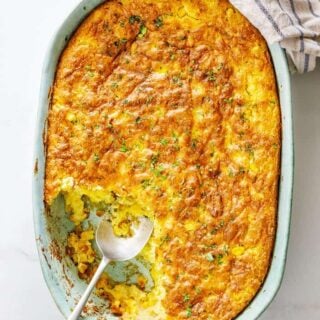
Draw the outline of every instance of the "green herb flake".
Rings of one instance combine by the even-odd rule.
[[[154,21],[155,26],[158,28],[162,27],[163,25],[163,19],[160,15],[159,17],[157,17]]]
[[[165,170],[164,169],[162,165],[160,165],[156,168],[155,168],[152,170],[157,177],[160,177],[165,178],[165,176],[161,173]]]
[[[217,258],[218,265],[222,265],[223,263],[223,254],[219,254]]]
[[[152,155],[151,160],[151,165],[154,167],[158,161],[159,159],[159,154],[154,154],[156,155]]]
[[[125,144],[124,144],[120,147],[120,151],[125,153],[126,152],[129,150]]]
[[[139,115],[135,120],[136,125],[137,124],[141,123],[142,119]]]
[[[223,63],[220,63],[217,68],[217,71],[221,71],[222,70],[224,66]]]
[[[197,287],[195,289],[196,294],[202,293],[201,292],[201,288]]]
[[[183,297],[183,302],[186,302],[190,300],[190,298],[189,294],[184,294]]]
[[[94,77],[95,74],[91,67],[92,66],[86,65],[85,68],[85,70],[88,76],[90,77]]]
[[[187,307],[186,311],[186,315],[188,318],[192,316],[192,310],[190,306],[188,307]]]
[[[231,169],[229,169],[228,176],[230,177],[234,177],[235,175],[233,170]]]
[[[141,184],[145,190],[148,186],[150,186],[151,182],[150,184],[150,180],[146,179],[144,180],[142,180]]]
[[[179,76],[173,76],[172,78],[172,82],[177,85],[181,87],[183,86],[183,84],[181,80],[181,77]]]
[[[216,80],[216,76],[213,70],[211,70],[207,72],[207,75],[208,81],[212,82]]]
[[[93,158],[94,158],[95,163],[96,162],[99,162],[100,159],[98,154],[95,153]]]
[[[222,228],[223,228],[224,224],[224,220],[220,221],[218,225],[213,228],[210,233],[213,235],[217,234],[218,231]]]
[[[168,242],[172,239],[171,238],[169,234],[167,234],[164,238],[163,236],[160,246],[164,245],[163,244],[163,243]]]
[[[111,85],[112,88],[114,89],[118,88],[118,83],[117,82],[113,82]]]
[[[232,103],[234,99],[232,97],[230,98],[225,98],[222,100],[226,103],[231,104]]]
[[[145,26],[143,23],[140,27],[138,35],[139,38],[143,38],[146,34],[148,30],[146,26]]]
[[[172,79],[172,80],[174,83],[178,83],[180,79],[178,76],[174,76]]]
[[[168,140],[164,138],[160,140],[160,143],[164,146],[166,146],[168,144]]]
[[[212,253],[209,252],[209,254],[208,252],[205,256],[206,260],[210,261],[208,262],[212,262],[216,259],[215,258],[212,254]]]
[[[140,23],[141,21],[141,17],[137,15],[132,15],[131,17],[130,15],[129,22],[132,26],[135,22]]]

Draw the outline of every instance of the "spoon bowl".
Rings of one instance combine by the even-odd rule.
[[[133,233],[134,233],[132,237],[118,237],[114,234],[111,222],[105,219],[102,220],[99,225],[96,232],[96,239],[97,245],[103,256],[108,258],[111,261],[122,261],[129,260],[135,257],[144,247],[148,241],[152,233],[153,229],[153,224],[148,218],[144,217],[139,217],[139,226],[133,226],[132,229]]]

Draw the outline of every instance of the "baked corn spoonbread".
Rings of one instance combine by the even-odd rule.
[[[64,196],[66,214],[75,227],[66,240],[68,254],[76,266],[81,279],[89,280],[98,265],[100,257],[94,248],[95,221],[107,216],[111,219],[114,231],[119,236],[130,237],[132,225],[143,215],[154,221],[154,232],[149,242],[137,259],[122,265],[115,265],[105,271],[96,288],[96,294],[105,298],[110,307],[110,313],[124,320],[165,320],[182,319],[227,320],[234,319],[250,303],[261,287],[268,271],[275,236],[279,171],[280,137],[280,112],[275,77],[267,46],[259,32],[225,0],[126,0],[102,2],[83,22],[66,45],[57,68],[48,119],[45,190],[45,203],[49,208],[58,196]],[[122,276],[115,276],[114,268],[122,269]]]

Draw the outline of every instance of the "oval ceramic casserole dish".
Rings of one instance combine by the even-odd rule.
[[[66,240],[74,228],[74,224],[67,217],[65,213],[65,203],[60,196],[49,210],[42,199],[45,192],[46,151],[46,136],[48,111],[50,107],[52,94],[52,87],[55,80],[56,72],[60,57],[74,32],[89,13],[105,1],[92,1],[88,0],[82,2],[68,17],[55,36],[48,52],[43,71],[40,98],[40,107],[38,117],[38,128],[35,149],[35,168],[33,188],[34,216],[36,236],[40,260],[44,276],[54,299],[62,313],[67,317],[84,290],[86,284],[78,278],[76,268],[69,257],[65,254]],[[271,262],[268,273],[262,286],[252,301],[236,319],[257,319],[273,299],[280,285],[284,269],[289,232],[292,189],[293,155],[292,124],[289,77],[286,60],[283,52],[278,45],[271,45],[269,49],[275,71],[281,110],[281,153],[277,219],[275,238]],[[106,319],[112,319],[116,317],[110,313],[110,307],[105,299],[93,295],[84,313],[86,319],[100,319],[102,315]],[[140,16],[131,16],[129,20],[131,25],[138,24],[139,35],[143,37],[148,31],[142,22]],[[126,273],[127,264],[117,266],[111,271],[115,280]],[[159,157],[151,157],[151,171],[158,177],[165,179],[157,169],[155,164]],[[214,81],[220,66],[217,71],[210,73],[205,73],[206,81]],[[183,78],[173,77],[173,85],[184,87]],[[186,303],[185,315],[186,319],[192,316],[192,308]],[[162,17],[153,19],[156,28],[162,27],[163,22]],[[206,259],[221,264],[214,254],[205,255]],[[128,38],[126,41],[114,43],[116,47],[127,44]],[[161,143],[164,147],[169,143],[167,139],[162,139]],[[121,152],[127,152],[127,146],[119,146]],[[74,223],[78,223],[75,213],[71,218]],[[139,271],[144,275],[143,267],[139,261],[135,262],[143,269]],[[92,70],[88,68],[88,77],[92,77]],[[188,291],[187,298],[184,302],[188,302],[190,298]],[[147,284],[151,278],[145,275]],[[97,161],[95,157],[100,160],[95,154],[93,162]],[[243,168],[239,174],[243,173]]]

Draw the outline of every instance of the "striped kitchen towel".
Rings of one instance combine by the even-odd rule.
[[[297,70],[301,73],[313,70],[315,67],[317,57],[320,57],[320,0],[229,0],[242,14],[246,16],[255,27],[258,28],[269,44],[277,42],[286,50],[288,56],[290,56]]]

